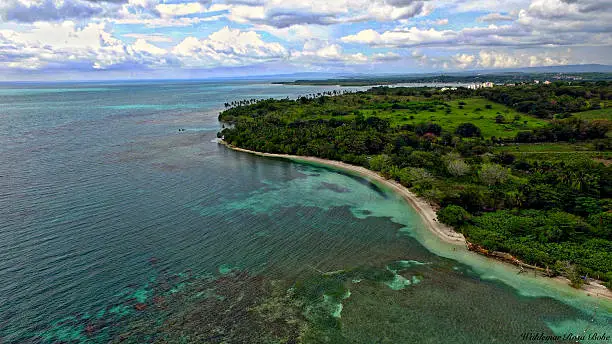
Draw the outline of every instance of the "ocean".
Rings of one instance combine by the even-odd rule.
[[[232,151],[216,142],[216,134],[223,126],[216,120],[225,103],[243,99],[295,97],[341,87],[286,86],[251,82],[157,81],[42,84],[0,84],[0,331],[0,343],[105,343],[109,342],[286,343],[302,342],[325,343],[524,343],[527,333],[560,334],[606,332],[612,335],[612,305],[529,276],[516,275],[516,269],[439,242],[426,230],[414,210],[393,192],[360,177],[317,165],[267,158]]]

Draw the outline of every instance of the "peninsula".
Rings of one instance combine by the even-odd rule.
[[[416,208],[429,228],[445,241],[463,243],[466,237],[472,249],[511,262],[540,269],[548,276],[564,276],[577,289],[592,278],[603,281],[609,288],[612,277],[612,231],[610,205],[610,114],[611,84],[607,82],[583,83],[579,86],[558,82],[550,85],[529,85],[471,90],[463,88],[444,90],[429,88],[397,88],[377,87],[365,92],[337,94],[329,93],[306,95],[294,100],[243,101],[238,104],[227,104],[219,119],[232,125],[218,134],[230,145],[236,148],[281,156],[316,161],[322,158],[340,168],[358,164],[360,170],[351,169],[372,179],[385,181]],[[540,101],[532,101],[535,94]]]

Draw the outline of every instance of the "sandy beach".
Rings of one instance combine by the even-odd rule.
[[[240,148],[229,145],[223,141],[219,142],[234,150],[266,157],[284,158],[296,161],[302,161],[318,163],[353,172],[370,179],[385,185],[401,196],[415,208],[429,230],[433,232],[440,239],[448,243],[460,245],[466,245],[466,241],[463,235],[455,231],[451,228],[437,221],[436,212],[432,206],[417,196],[405,187],[394,181],[386,179],[377,173],[366,168],[341,162],[314,157],[289,155],[283,154],[264,153]]]
[[[378,182],[388,187],[401,196],[415,209],[422,219],[427,228],[441,240],[450,244],[457,245],[467,246],[467,242],[464,236],[451,228],[437,221],[436,211],[432,205],[422,199],[405,187],[397,182],[392,180],[388,180],[376,172],[360,166],[353,165],[338,161],[324,159],[316,157],[290,155],[286,154],[264,153],[236,147],[229,144],[222,140],[217,141],[233,150],[265,157],[279,158],[283,158],[295,161],[302,161],[315,163],[329,166],[359,174],[364,177]],[[585,284],[581,289],[586,295],[612,300],[612,291],[596,281],[592,281],[588,284]],[[560,276],[549,279],[555,283],[562,283],[568,286],[569,280],[563,277]],[[506,264],[511,264],[505,261],[497,260],[501,263]]]

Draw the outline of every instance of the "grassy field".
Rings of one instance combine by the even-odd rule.
[[[284,109],[281,115],[285,118],[298,119],[325,119],[336,118],[351,119],[360,114],[366,117],[374,116],[389,120],[392,126],[400,126],[406,124],[416,124],[424,122],[438,123],[444,130],[453,131],[462,123],[471,122],[481,129],[483,137],[488,138],[492,136],[500,138],[515,137],[519,131],[539,128],[547,125],[547,121],[519,113],[512,109],[485,99],[476,97],[459,100],[445,101],[436,101],[423,98],[396,96],[356,95],[343,95],[320,104],[296,105]],[[502,115],[501,123],[495,118]]]
[[[592,143],[585,142],[583,143],[554,143],[532,144],[519,144],[500,147],[495,147],[493,151],[497,153],[504,152],[509,152],[520,158],[531,160],[546,161],[569,161],[579,159],[595,159],[607,163],[612,160],[612,152],[608,151],[596,151]]]
[[[360,111],[365,115],[373,115],[390,120],[392,125],[413,124],[424,122],[436,123],[446,130],[453,131],[462,123],[471,122],[481,129],[483,137],[488,138],[492,136],[502,138],[515,136],[519,131],[529,130],[546,126],[547,121],[521,114],[503,105],[494,103],[481,98],[466,98],[468,99],[448,101],[440,103],[415,100],[407,103],[407,109],[393,109],[377,110],[371,109]],[[503,116],[502,124],[496,121],[497,116]]]
[[[573,117],[574,117],[586,120],[607,120],[612,121],[612,107],[608,107],[610,108],[605,108],[601,109],[585,111],[581,112],[573,113]]]

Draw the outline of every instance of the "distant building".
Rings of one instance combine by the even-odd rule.
[[[490,88],[494,86],[495,85],[491,82],[486,82],[482,83],[479,83],[471,84],[467,86],[468,89],[472,89],[474,90],[482,88]]]
[[[505,84],[505,86],[512,87],[516,86],[515,85],[515,83],[507,83],[509,84]]]
[[[545,85],[549,85],[552,83],[548,80],[547,80],[542,83]]]
[[[457,90],[457,87],[444,87],[439,91],[444,92],[448,90],[452,90],[451,91]]]
[[[539,80],[534,80],[534,84],[539,84]]]

